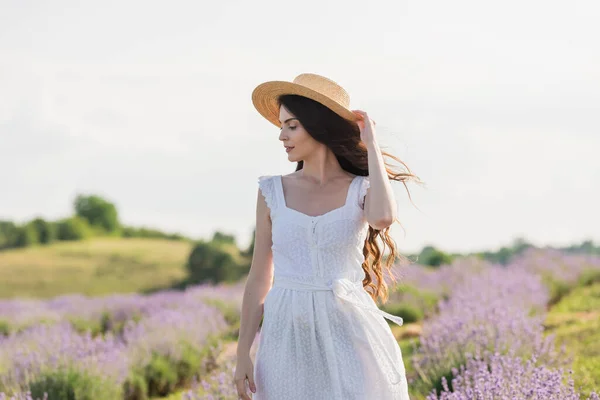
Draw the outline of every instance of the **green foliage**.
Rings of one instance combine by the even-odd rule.
[[[98,196],[88,196],[78,195],[74,201],[75,215],[56,222],[47,221],[39,217],[26,224],[19,226],[10,221],[0,221],[0,250],[18,247],[25,247],[39,243],[48,244],[56,240],[66,241],[71,240],[80,240],[92,236],[116,236],[146,238],[156,238],[174,240],[192,240],[178,233],[166,233],[162,231],[145,227],[121,227],[115,205]],[[217,240],[229,243],[234,242],[233,236],[223,235],[216,235]]]
[[[11,332],[11,327],[8,321],[2,320],[0,320],[0,336],[8,336]]]
[[[600,281],[592,284],[576,287],[549,310],[545,323],[547,329],[546,335],[554,335],[557,346],[565,345],[568,352],[574,355],[572,367],[576,387],[580,388],[581,399],[587,399],[592,390],[597,390],[600,373]]]
[[[121,230],[121,236],[129,238],[137,237],[140,238],[156,238],[172,240],[190,240],[182,235],[178,233],[166,233],[162,231],[154,229],[143,227],[138,228],[129,226],[124,226]]]
[[[57,226],[57,238],[64,241],[73,240],[82,240],[87,238],[92,235],[92,231],[86,219],[76,216],[68,218],[58,221]]]
[[[567,312],[576,313],[596,313],[600,314],[600,283],[590,284],[591,285],[580,286],[575,288],[561,299],[560,302],[553,307],[552,311],[558,313],[562,312],[567,313]]]
[[[31,222],[31,224],[34,228],[37,233],[37,238],[39,239],[39,243],[45,244],[49,244],[57,239],[57,228],[55,224],[38,217]]]
[[[438,303],[440,299],[440,294],[430,291],[418,288],[414,286],[403,283],[390,288],[390,296],[388,300],[381,308],[393,314],[401,316],[407,323],[420,321],[436,313]]]
[[[519,237],[519,238],[514,239],[511,245],[507,247],[503,247],[496,251],[487,251],[476,253],[474,254],[490,262],[499,264],[503,265],[507,265],[515,256],[521,254],[525,250],[531,247],[536,247],[531,244],[527,242],[524,238]]]
[[[569,246],[561,249],[568,252],[577,253],[582,253],[600,255],[600,246],[596,246],[592,240],[586,240],[581,243],[582,244]]]
[[[140,371],[135,371],[130,374],[130,376],[124,385],[124,398],[127,400],[148,400],[148,385],[144,376]]]
[[[255,245],[256,233],[256,229],[254,229],[252,234],[251,237],[251,242],[249,245],[247,249],[241,251],[241,255],[250,259],[252,258],[254,250]]]
[[[119,228],[119,224],[116,206],[99,196],[93,195],[88,196],[78,195],[74,202],[75,214],[80,217],[86,219],[91,226],[95,227],[99,227],[108,233],[114,232]]]
[[[189,283],[200,283],[209,282],[213,283],[228,282],[234,282],[240,279],[247,271],[246,266],[235,244],[231,244],[227,241],[219,241],[208,242],[201,241],[196,244],[190,254],[186,265],[189,275]]]
[[[172,362],[165,356],[154,354],[150,362],[144,369],[144,374],[148,387],[148,396],[164,396],[174,391],[178,380],[177,373]]]
[[[438,266],[445,264],[450,264],[452,261],[452,256],[449,255],[440,250],[439,250],[432,246],[425,246],[422,250],[419,256],[418,260],[421,265]]]
[[[32,396],[35,398],[42,398],[44,393],[48,393],[48,399],[75,400],[113,400],[122,398],[122,388],[97,376],[90,375],[82,371],[78,371],[72,368],[65,368],[56,370],[46,371],[33,381],[30,386]]]
[[[115,319],[114,315],[108,311],[104,311],[99,319],[70,318],[69,320],[71,324],[78,332],[83,333],[89,331],[94,336],[101,334],[105,334],[109,332],[117,336],[122,335],[125,327],[128,321],[138,322],[141,318],[141,316],[137,314],[132,315],[129,319]]]
[[[16,224],[10,221],[0,221],[0,250],[3,249],[10,248],[14,247],[18,231],[18,228]]]
[[[219,242],[220,243],[235,244],[235,237],[232,235],[228,235],[218,231],[213,234],[212,242],[215,243]]]
[[[179,387],[185,387],[191,383],[194,375],[204,373],[203,367],[207,360],[212,359],[212,352],[208,346],[202,351],[198,352],[189,346],[188,350],[183,352],[182,359],[177,362],[175,366],[178,380],[177,385]]]
[[[381,307],[381,309],[391,314],[399,316],[403,319],[404,323],[411,323],[419,321],[423,319],[424,315],[423,311],[416,307],[412,305],[402,303],[398,304],[392,303],[394,304],[387,304]]]
[[[415,287],[411,285],[405,284],[399,285],[399,289],[402,292],[403,296],[411,298],[413,302],[416,302],[419,306],[418,308],[424,312],[425,316],[436,313],[438,304],[441,299],[442,295],[436,292]]]
[[[35,228],[32,224],[25,224],[18,227],[16,236],[14,244],[14,247],[25,247],[30,246],[39,242],[38,234]]]
[[[27,247],[38,243],[47,244],[55,240],[56,238],[56,228],[52,223],[48,222],[41,218],[37,218],[29,222],[17,227],[14,223],[7,221],[0,221],[0,248],[21,247]]]
[[[182,388],[189,386],[195,376],[201,376],[213,370],[217,367],[215,360],[217,356],[213,353],[217,343],[220,339],[214,335],[209,337],[206,345],[201,351],[190,345],[183,343],[182,357],[178,360],[153,352],[149,363],[134,370],[125,385],[125,399],[130,400],[142,400],[159,396],[166,396]]]
[[[71,317],[69,321],[75,330],[80,333],[86,333],[88,330],[94,338],[95,337],[100,334],[104,333],[102,327],[101,321],[95,320],[91,320],[80,318]]]
[[[588,269],[590,270],[586,270],[579,276],[578,283],[579,286],[589,286],[595,283],[600,283],[600,270],[596,269]]]
[[[571,285],[564,281],[554,278],[551,274],[547,273],[542,273],[541,275],[543,283],[548,287],[550,295],[549,305],[553,305],[559,302],[563,297],[569,293],[572,289]]]

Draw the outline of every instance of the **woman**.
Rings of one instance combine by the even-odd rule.
[[[244,295],[234,380],[240,399],[248,400],[247,384],[257,400],[368,400],[409,399],[401,351],[384,317],[402,326],[402,318],[384,312],[377,307],[375,300],[380,297],[387,302],[388,292],[383,273],[399,257],[388,229],[396,220],[397,208],[390,180],[419,179],[410,173],[393,173],[384,165],[383,154],[404,163],[379,149],[373,122],[364,111],[349,109],[349,97],[346,91],[333,81],[315,74],[300,74],[293,82],[269,81],[256,87],[252,95],[253,103],[261,115],[281,129],[279,139],[285,147],[289,161],[297,163],[296,171],[288,175],[263,175],[258,178],[258,188],[254,253]],[[250,349],[260,324],[263,317],[255,367],[250,357]],[[391,249],[386,265],[382,264],[383,252],[376,242],[377,238]]]

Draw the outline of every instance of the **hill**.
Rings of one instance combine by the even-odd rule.
[[[83,241],[61,242],[47,246],[36,246],[19,249],[13,249],[0,252],[0,298],[27,297],[46,298],[67,293],[79,293],[87,295],[100,295],[119,292],[140,292],[172,286],[186,277],[185,263],[193,245],[191,242],[160,239],[134,238],[95,238]]]

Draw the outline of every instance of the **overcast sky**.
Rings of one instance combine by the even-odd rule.
[[[396,225],[392,232],[401,252],[413,252],[430,243],[448,251],[494,250],[520,236],[538,245],[568,245],[588,238],[600,242],[599,193],[600,171],[600,3],[593,1],[334,1],[108,1],[0,1],[0,218],[22,222],[38,216],[54,220],[70,215],[75,194],[99,194],[116,203],[122,222],[208,238],[217,229],[236,236],[241,247],[249,244],[255,220],[258,175],[287,174],[295,170],[278,140],[278,130],[256,112],[250,98],[253,87],[266,80],[291,80],[300,73],[311,72],[332,78],[350,92],[351,108],[366,110],[377,122],[377,135],[384,148],[404,161],[427,185],[409,185],[415,208],[401,183],[394,183],[403,228]]]

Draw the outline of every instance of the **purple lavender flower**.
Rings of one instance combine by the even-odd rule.
[[[481,358],[469,357],[465,365],[461,365],[459,371],[456,367],[453,371],[452,390],[450,390],[446,378],[442,378],[443,389],[439,396],[433,391],[427,396],[427,400],[462,400],[479,399],[484,400],[505,399],[552,400],[579,400],[580,396],[574,388],[574,381],[570,378],[567,385],[562,383],[563,369],[553,369],[539,363],[537,357],[531,357],[524,362],[522,358],[496,353]],[[592,393],[588,400],[598,399],[597,393]]]
[[[600,271],[600,257],[588,254],[568,253],[553,249],[547,249],[529,248],[521,254],[513,259],[509,266],[512,269],[521,269],[544,276],[549,276],[556,280],[568,283],[575,283],[584,271],[593,270]]]
[[[128,352],[136,365],[146,365],[150,360],[153,354],[163,355],[173,360],[179,360],[183,357],[182,353],[190,348],[200,351],[206,345],[210,336],[222,333],[228,326],[223,316],[217,309],[195,301],[186,303],[182,300],[179,308],[166,308],[158,309],[152,314],[135,323],[131,322],[126,325],[123,335],[124,340],[128,347]]]
[[[0,343],[0,353],[3,357],[4,363],[8,365],[9,369],[2,377],[2,382],[5,386],[26,388],[30,382],[34,381],[44,370],[57,370],[63,368],[72,367],[78,370],[87,372],[93,375],[121,385],[126,378],[129,371],[129,360],[124,343],[109,334],[104,337],[93,337],[89,334],[78,334],[69,323],[63,322],[51,326],[45,325],[37,325],[17,334],[13,334]]]
[[[518,354],[528,354],[535,353],[550,363],[557,363],[561,356],[553,351],[551,336],[544,338],[542,325],[545,305],[548,298],[547,291],[538,276],[524,271],[514,271],[504,268],[490,267],[486,271],[465,280],[455,288],[450,298],[439,303],[439,315],[424,322],[419,351],[413,357],[413,365],[422,375],[434,380],[444,375],[454,367],[463,364],[468,353],[480,354],[487,350],[505,353],[512,351]],[[538,314],[532,316],[532,310]]]

